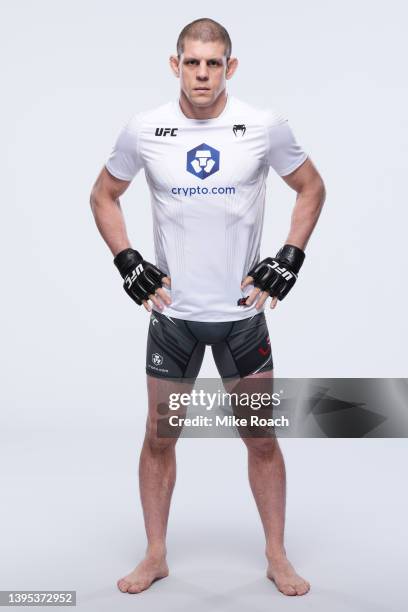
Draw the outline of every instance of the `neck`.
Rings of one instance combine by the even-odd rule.
[[[205,107],[199,107],[192,104],[183,91],[180,92],[180,97],[179,101],[180,107],[183,113],[187,118],[198,119],[210,119],[218,117],[223,111],[226,105],[227,99],[227,94],[225,88],[219,95],[213,103]]]

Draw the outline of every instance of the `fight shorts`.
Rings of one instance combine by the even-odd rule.
[[[238,377],[242,378],[251,374],[272,370],[273,364],[269,335],[265,315],[261,312],[249,318],[230,322],[198,322],[169,317],[155,310],[151,315],[147,341],[146,364],[146,373],[152,377],[195,380],[200,370],[204,356],[206,345],[210,345],[217,369],[222,378]]]

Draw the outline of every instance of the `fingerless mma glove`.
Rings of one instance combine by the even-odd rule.
[[[124,281],[123,287],[127,294],[140,306],[144,300],[149,300],[149,294],[154,294],[157,289],[163,286],[161,279],[167,275],[161,272],[158,268],[149,262],[145,261],[139,252],[133,249],[129,248],[118,253],[114,259],[114,264],[118,269]]]
[[[254,287],[258,287],[263,291],[267,291],[273,297],[277,297],[280,301],[286,296],[297,280],[298,273],[305,259],[305,254],[303,250],[293,245],[285,244],[278,252],[275,258],[267,258],[256,265],[247,273],[254,278]]]

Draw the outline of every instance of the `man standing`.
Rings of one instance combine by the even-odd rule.
[[[259,110],[227,93],[226,82],[236,71],[238,60],[231,56],[231,40],[225,28],[209,18],[197,19],[184,27],[177,40],[177,54],[170,57],[171,69],[180,81],[180,98],[150,111],[136,114],[121,131],[114,147],[92,190],[91,204],[98,229],[112,252],[115,264],[124,280],[124,289],[135,302],[151,312],[146,357],[146,367],[149,404],[146,432],[140,460],[140,488],[148,546],[145,557],[133,571],[116,583],[122,592],[137,593],[149,588],[153,581],[168,575],[166,556],[166,532],[171,497],[176,478],[175,438],[162,438],[157,435],[157,402],[178,388],[176,380],[194,380],[199,373],[206,345],[211,346],[216,365],[222,379],[273,378],[272,354],[263,306],[270,296],[272,309],[293,287],[305,257],[304,249],[315,226],[325,199],[324,184],[314,165],[296,141],[286,119],[273,110]],[[249,479],[264,529],[266,541],[267,575],[285,595],[303,595],[310,589],[309,583],[297,574],[287,558],[284,546],[285,492],[285,468],[277,438],[244,438],[248,453]],[[276,256],[260,260],[260,245],[263,221],[266,179],[270,165],[297,194],[288,237]],[[129,242],[119,200],[135,176],[143,168],[151,193],[154,229],[155,265],[146,260]]]

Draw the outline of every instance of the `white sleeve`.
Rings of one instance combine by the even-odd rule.
[[[139,125],[133,118],[129,123],[124,126],[120,132],[110,155],[105,165],[109,172],[116,178],[128,181],[132,180],[143,166],[143,164],[140,153],[139,140]]]
[[[267,163],[281,176],[288,175],[296,169],[307,159],[308,155],[297,142],[288,122],[284,117],[275,115],[267,125]]]

